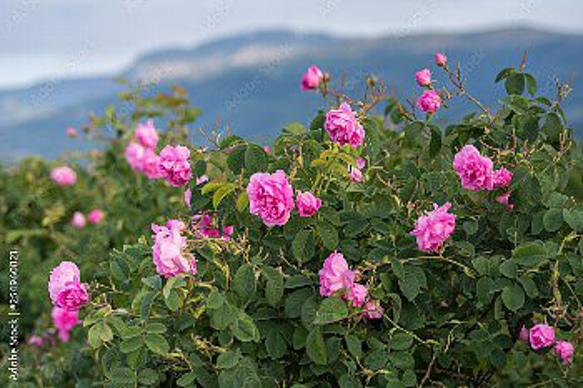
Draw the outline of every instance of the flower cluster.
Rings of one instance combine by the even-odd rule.
[[[82,213],[78,211],[73,214],[71,221],[71,225],[76,228],[81,229],[85,227],[87,221],[92,224],[98,224],[102,221],[106,214],[100,209],[94,209],[89,213],[87,217]]]
[[[554,345],[554,352],[561,360],[564,365],[570,364],[572,362],[574,353],[574,348],[573,344],[567,341],[556,341],[556,336],[554,328],[544,323],[534,325],[529,331],[523,325],[520,336],[523,341],[528,342],[533,350],[537,351],[541,349],[550,347]]]
[[[439,250],[454,231],[456,223],[456,214],[447,213],[451,207],[451,203],[447,202],[441,207],[434,203],[434,210],[422,216],[416,221],[414,230],[410,233],[416,237],[419,249],[426,252],[433,252]]]
[[[343,102],[338,109],[330,110],[326,115],[325,128],[333,141],[341,145],[349,144],[355,148],[359,146],[364,142],[365,132],[362,126],[359,122],[354,111],[353,111],[348,103]]]
[[[193,217],[195,234],[199,238],[222,238],[228,241],[235,230],[233,226],[224,226],[222,229],[222,234],[216,225],[216,218],[208,214],[198,214]]]
[[[503,188],[509,186],[513,176],[512,172],[503,167],[498,170],[494,170],[492,160],[487,157],[481,155],[478,149],[472,145],[465,145],[454,157],[453,166],[461,182],[462,187],[471,191],[490,190],[498,188]]]
[[[50,297],[54,305],[68,311],[77,311],[82,306],[89,302],[89,297],[86,285],[80,282],[80,271],[76,264],[65,260],[52,270],[49,280],[48,289]]]
[[[157,179],[161,177],[158,171],[158,160],[159,158],[155,151],[158,141],[158,135],[152,120],[148,120],[146,124],[139,124],[134,131],[134,136],[137,142],[131,141],[128,145],[125,151],[125,156],[132,169],[143,174],[150,179]]]
[[[189,253],[185,253],[187,246],[187,238],[181,234],[186,228],[185,224],[181,221],[177,220],[169,220],[165,226],[152,224],[153,238],[154,242],[153,251],[153,261],[159,274],[167,278],[176,276],[182,273],[195,275],[197,272],[197,262],[193,255]]]
[[[368,298],[368,288],[364,285],[356,283],[357,272],[349,268],[343,254],[336,252],[332,252],[324,262],[322,268],[319,272],[320,284],[320,294],[325,297],[331,296],[339,291],[343,292],[342,297],[350,302],[353,307],[363,308],[363,316],[370,319],[377,319],[381,317],[383,310],[378,301],[373,301]]]

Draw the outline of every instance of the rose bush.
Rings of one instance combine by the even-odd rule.
[[[469,92],[458,68],[451,68],[444,54],[435,57],[439,69],[418,83],[425,90],[416,103],[405,105],[386,95],[383,83],[368,78],[366,92],[360,99],[332,89],[332,76],[307,72],[322,83],[304,89],[319,89],[330,105],[309,124],[291,123],[266,151],[264,147],[236,136],[208,135],[209,147],[194,147],[180,131],[189,108],[184,103],[170,110],[183,116],[171,117],[156,142],[146,142],[157,161],[158,176],[144,176],[134,152],[125,161],[124,152],[132,143],[145,148],[134,129],[141,114],[130,120],[111,113],[93,123],[95,128],[112,124],[118,134],[98,161],[92,179],[118,180],[135,209],[110,194],[97,204],[107,215],[99,225],[87,225],[79,234],[94,226],[114,228],[120,220],[140,220],[111,239],[112,253],[80,266],[80,275],[67,278],[78,292],[86,282],[88,297],[75,299],[84,328],[70,327],[73,337],[67,346],[87,357],[91,379],[113,386],[294,387],[526,386],[534,383],[576,386],[581,382],[580,332],[583,316],[580,299],[583,294],[583,205],[581,153],[560,107],[569,87],[559,83],[555,100],[536,95],[536,81],[522,66],[503,70],[497,77],[508,93],[496,110],[485,107]],[[466,97],[477,109],[444,129],[438,121],[439,110]],[[79,261],[65,253],[50,268],[64,261]],[[56,358],[60,345],[44,357]],[[56,282],[55,292],[71,284]]]

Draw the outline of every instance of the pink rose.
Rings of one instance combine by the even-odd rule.
[[[538,324],[530,329],[529,336],[530,344],[533,350],[537,350],[541,348],[546,347],[552,346],[555,342],[555,333],[554,328],[548,325],[544,324]]]
[[[80,271],[76,264],[65,260],[52,270],[49,279],[48,288],[50,297],[54,305],[70,311],[75,311],[88,302],[89,298],[86,286],[80,282]]]
[[[140,123],[134,130],[134,135],[140,144],[144,147],[148,149],[154,150],[156,148],[158,141],[158,135],[156,130],[154,126],[153,120],[149,120],[144,124]]]
[[[53,322],[58,331],[58,335],[60,340],[65,343],[69,341],[70,336],[70,332],[73,328],[81,323],[78,319],[78,311],[70,311],[54,306],[52,313]]]
[[[71,186],[75,184],[77,179],[77,176],[74,170],[66,166],[57,167],[52,170],[51,175],[52,180],[60,186],[64,187]]]
[[[66,130],[66,132],[67,136],[73,138],[77,137],[77,133],[76,129],[72,127],[68,127]]]
[[[188,160],[190,156],[190,152],[189,149],[183,146],[177,146],[175,147],[168,145],[162,149],[158,163],[158,170],[161,176],[173,186],[178,187],[186,185],[192,178],[191,166]]]
[[[363,158],[359,157],[356,161],[356,167],[361,170],[365,168],[366,166],[366,162]]]
[[[416,72],[415,76],[417,83],[421,86],[429,86],[431,83],[431,73],[429,69],[424,69],[417,72]]]
[[[368,319],[378,319],[382,318],[384,311],[378,300],[371,300],[366,303],[363,308],[363,316]]]
[[[189,188],[185,191],[184,196],[184,200],[187,207],[190,208],[191,206],[191,204],[192,192],[190,188]]]
[[[139,144],[134,142],[130,142],[125,150],[125,157],[129,164],[133,170],[141,172],[142,170],[142,162],[146,149]]]
[[[441,53],[435,53],[435,62],[437,66],[444,67],[447,63],[447,57],[445,54]]]
[[[500,168],[500,169],[493,172],[493,184],[495,188],[505,187],[509,186],[511,181],[513,177],[513,173],[505,168],[505,167]]]
[[[343,289],[348,290],[353,286],[356,273],[349,269],[346,261],[341,253],[334,252],[324,261],[323,268],[319,271],[320,283],[320,294],[325,297],[330,296],[336,292]]]
[[[271,151],[270,146],[265,146],[264,149],[267,154],[270,154]]]
[[[71,221],[71,225],[76,228],[80,229],[84,228],[86,224],[86,220],[84,215],[83,214],[79,212],[75,212]]]
[[[364,305],[367,299],[368,293],[368,289],[366,286],[356,283],[354,283],[350,288],[345,298],[352,302],[352,306],[356,307],[360,307]]]
[[[339,109],[329,111],[326,116],[325,128],[333,141],[342,145],[349,144],[355,148],[362,144],[365,136],[365,131],[358,121],[355,114],[347,103],[345,102],[340,105]]]
[[[298,209],[300,217],[310,217],[317,213],[321,205],[321,200],[315,197],[312,193],[308,192],[299,192],[296,197],[296,205]]]
[[[198,238],[202,238],[206,237],[211,238],[222,238],[226,240],[229,240],[234,231],[234,226],[223,226],[223,233],[220,232],[217,222],[213,216],[206,214],[198,214],[193,217],[195,224],[196,234]]]
[[[558,341],[553,349],[556,355],[558,355],[561,359],[563,364],[566,365],[571,363],[573,358],[574,350],[574,346],[570,342],[566,341]]]
[[[425,113],[434,113],[440,108],[441,104],[441,99],[439,95],[436,91],[432,90],[425,90],[422,94],[417,101],[417,105],[420,110]]]
[[[364,181],[363,180],[363,175],[362,171],[358,168],[350,166],[349,169],[349,176],[351,181],[356,183]]]
[[[152,225],[154,243],[153,250],[153,259],[157,272],[161,275],[167,278],[176,276],[181,273],[196,275],[197,271],[197,262],[192,254],[183,252],[187,249],[187,238],[181,235],[185,228],[185,224],[178,220],[169,220],[166,226]]]
[[[507,192],[497,197],[496,200],[498,203],[506,205],[509,203],[510,192]]]
[[[88,221],[93,224],[97,224],[101,222],[105,216],[105,213],[100,209],[94,209],[89,213],[88,217]]]
[[[273,226],[277,225],[282,226],[286,224],[294,207],[293,192],[292,186],[290,185],[284,172],[279,170],[273,174],[265,173],[256,173],[251,176],[247,191],[250,203],[250,213],[260,216],[266,226]]]
[[[304,90],[312,90],[317,89],[324,78],[323,72],[315,66],[310,66],[306,72],[303,76],[301,83],[301,88]]]
[[[494,187],[494,182],[493,163],[489,158],[482,156],[476,148],[472,145],[465,145],[455,156],[453,162],[453,166],[457,174],[461,180],[461,185],[466,189],[474,191],[485,190],[492,190]]]
[[[440,207],[434,203],[434,210],[422,216],[416,221],[414,230],[410,233],[417,238],[418,249],[427,252],[432,252],[437,251],[450,236],[454,232],[456,223],[456,215],[447,212],[452,207],[449,202]]]

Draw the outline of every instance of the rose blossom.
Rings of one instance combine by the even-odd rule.
[[[349,169],[349,176],[351,181],[356,183],[364,181],[363,180],[363,176],[362,171],[358,168],[350,166]]]
[[[477,148],[472,145],[465,145],[455,156],[453,162],[453,166],[457,174],[461,180],[461,185],[466,189],[474,191],[485,190],[492,190],[494,187],[494,181],[493,164],[490,159],[481,155]]]
[[[222,235],[216,224],[217,222],[213,216],[206,214],[198,214],[192,217],[195,224],[196,234],[198,238],[202,238],[206,237],[213,238],[222,238],[228,241],[234,230],[234,226],[224,226]]]
[[[62,342],[68,342],[70,337],[70,331],[77,325],[81,323],[78,319],[78,311],[70,311],[54,306],[52,312],[52,316],[53,322],[55,326],[58,330],[58,335]]]
[[[445,54],[441,53],[435,53],[434,58],[435,56],[435,61],[436,65],[442,67],[446,65],[447,63],[447,57]]]
[[[354,283],[349,289],[349,290],[345,297],[347,299],[351,302],[353,307],[359,307],[363,306],[367,299],[368,293],[368,289],[366,286],[356,283]]]
[[[378,300],[371,300],[367,302],[366,303],[363,308],[363,316],[368,319],[381,319],[384,311]]]
[[[80,282],[80,271],[76,264],[65,260],[52,270],[49,278],[48,289],[50,297],[54,305],[70,311],[75,311],[88,302],[89,298],[86,286]]]
[[[52,180],[59,185],[63,187],[71,186],[75,184],[77,179],[77,176],[74,170],[67,166],[63,166],[61,167],[57,167],[52,170],[51,175]]]
[[[264,150],[267,154],[270,154],[271,151],[270,146],[266,146],[265,145]]]
[[[197,186],[208,181],[208,177],[205,175],[203,175],[199,177],[196,180],[196,184]]]
[[[158,170],[161,176],[169,182],[173,186],[178,187],[186,185],[192,178],[191,166],[188,160],[190,156],[190,152],[189,149],[183,146],[178,146],[174,147],[167,144],[160,153],[158,164]]]
[[[166,226],[152,225],[154,243],[153,250],[153,259],[157,272],[166,278],[173,277],[181,273],[185,273],[195,275],[197,272],[197,263],[193,255],[189,253],[183,253],[187,246],[187,239],[180,233],[186,228],[183,222],[176,220],[169,220]]]
[[[144,124],[140,123],[134,130],[134,135],[140,144],[144,147],[152,150],[156,148],[158,141],[158,135],[156,130],[154,126],[153,120],[149,120]]]
[[[366,162],[363,158],[359,157],[356,161],[356,167],[361,170],[365,168],[366,166]]]
[[[97,224],[101,222],[105,216],[105,213],[100,209],[94,209],[89,213],[88,217],[88,221],[93,224]]]
[[[326,297],[330,296],[339,290],[344,289],[350,289],[354,283],[354,280],[356,273],[348,268],[348,265],[342,254],[335,251],[327,257],[323,265],[323,268],[319,271],[320,285],[320,294]]]
[[[147,178],[152,179],[160,179],[160,174],[158,168],[159,156],[151,149],[145,149],[144,153],[142,157],[140,170]]]
[[[493,172],[493,184],[495,188],[504,187],[505,187],[509,186],[511,181],[513,177],[513,173],[505,168],[506,167],[501,167],[500,169]]]
[[[296,205],[298,209],[300,217],[310,217],[317,213],[321,205],[321,200],[315,197],[312,193],[308,192],[299,192],[296,197]]]
[[[312,90],[317,89],[324,78],[324,74],[319,68],[315,66],[310,66],[306,72],[303,76],[301,83],[301,88],[304,90]]]
[[[355,114],[347,103],[345,102],[340,105],[339,109],[330,110],[326,115],[325,128],[333,141],[342,145],[349,144],[355,148],[361,145],[365,136],[365,131],[358,121]]]
[[[545,324],[538,324],[530,329],[529,336],[530,344],[533,350],[537,350],[544,347],[552,346],[555,342],[555,333],[554,328]]]
[[[273,226],[277,225],[282,226],[286,224],[294,207],[293,192],[292,186],[290,185],[284,172],[279,170],[273,174],[265,173],[256,173],[251,176],[247,191],[250,203],[250,213],[260,216],[266,226]]]
[[[427,252],[432,252],[437,251],[450,236],[454,232],[456,223],[456,215],[447,212],[452,206],[449,202],[440,207],[434,203],[434,210],[422,216],[416,221],[414,230],[410,233],[416,237],[419,250]]]
[[[84,215],[83,214],[79,212],[75,212],[71,221],[71,225],[76,228],[81,229],[85,227],[86,223],[86,219]]]
[[[429,86],[431,83],[431,73],[429,69],[425,69],[418,71],[415,75],[416,80],[419,85],[422,86]]]
[[[561,359],[563,364],[566,365],[571,363],[573,358],[574,350],[574,346],[570,342],[566,341],[558,341],[555,346],[553,350]]]
[[[420,110],[425,113],[434,113],[440,108],[441,104],[441,99],[439,95],[436,91],[432,90],[427,90],[417,99],[417,105]]]
[[[529,334],[528,331],[524,325],[523,325],[520,331],[519,337],[522,341],[527,342],[529,341],[528,336],[529,338]]]

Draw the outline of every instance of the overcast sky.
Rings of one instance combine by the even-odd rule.
[[[579,0],[281,0],[0,0],[0,87],[18,86],[48,77],[95,73],[112,73],[128,65],[139,53],[169,46],[191,45],[226,35],[265,28],[290,28],[308,31],[321,31],[342,35],[376,36],[398,31],[410,33],[432,30],[464,31],[511,25],[529,25],[558,31],[583,32],[583,1]]]

